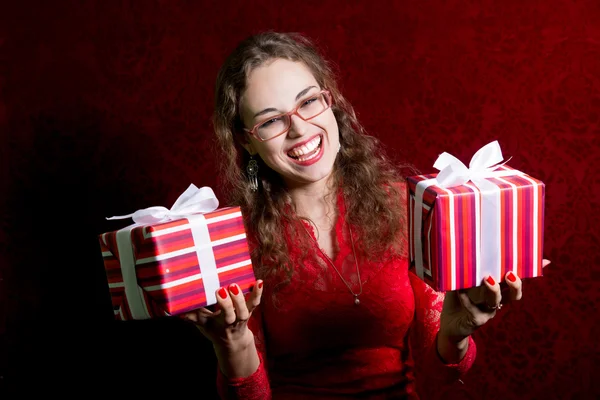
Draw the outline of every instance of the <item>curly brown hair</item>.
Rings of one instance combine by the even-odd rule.
[[[385,254],[392,256],[405,254],[406,249],[405,230],[406,225],[404,189],[397,183],[402,181],[398,170],[385,155],[377,139],[367,134],[359,122],[351,105],[340,92],[331,66],[307,37],[297,33],[264,32],[250,37],[240,43],[225,61],[217,76],[213,121],[218,143],[223,154],[222,162],[225,190],[231,203],[241,207],[252,246],[252,259],[258,276],[264,278],[272,273],[286,272],[289,279],[294,267],[291,262],[285,237],[285,229],[297,229],[299,221],[287,190],[282,178],[259,159],[259,190],[254,193],[250,190],[244,168],[251,157],[241,144],[245,141],[242,121],[240,115],[240,99],[245,90],[247,78],[254,69],[274,59],[283,59],[305,63],[321,87],[331,91],[333,99],[332,109],[339,127],[341,149],[334,164],[332,176],[334,187],[341,188],[346,208],[346,220],[352,227],[352,232],[358,237],[356,249],[360,255],[371,260],[379,259]],[[299,247],[306,250],[311,245],[309,236],[291,233]]]

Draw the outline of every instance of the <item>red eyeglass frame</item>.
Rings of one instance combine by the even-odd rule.
[[[319,113],[311,117],[306,119],[301,116],[298,111],[303,104],[303,102],[301,102],[292,110],[286,113],[278,114],[270,117],[256,124],[252,129],[248,129],[244,128],[244,131],[251,134],[254,138],[261,142],[265,142],[276,138],[288,132],[291,126],[291,116],[295,115],[304,121],[310,120],[322,114],[333,106],[333,98],[329,90],[324,89],[314,95],[317,96],[323,94],[328,102],[328,107]],[[256,132],[259,126],[263,124],[267,121],[271,119],[282,117],[287,117],[285,116],[290,116],[289,120],[290,122],[287,128],[277,135],[272,137],[273,138],[265,139],[260,138]],[[304,101],[309,100],[305,99]],[[312,96],[308,98],[312,98]]]

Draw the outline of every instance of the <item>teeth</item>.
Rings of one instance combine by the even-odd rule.
[[[292,157],[297,158],[307,154],[313,151],[318,147],[321,142],[321,138],[322,137],[318,136],[306,144],[295,148],[289,151],[288,154]]]
[[[301,157],[297,159],[300,161],[306,161],[310,160],[314,158],[318,155],[318,151],[314,151],[313,154],[310,155],[306,157]]]

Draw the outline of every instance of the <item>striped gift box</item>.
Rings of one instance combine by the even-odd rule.
[[[438,174],[414,176],[407,178],[410,252],[411,268],[435,290],[444,291],[468,288],[481,285],[486,275],[491,275],[499,283],[509,270],[524,278],[541,277],[542,269],[545,185],[541,181],[503,164],[497,170],[498,175],[509,175],[484,179],[490,188],[483,190],[471,182],[459,186],[444,188],[434,183],[426,186],[422,194],[422,210],[417,213],[416,189],[419,182],[430,181]],[[422,265],[419,271],[417,259],[422,259]]]
[[[216,303],[215,289],[236,282],[244,293],[248,293],[255,280],[240,207],[228,207],[201,214],[195,214],[171,221],[147,225],[137,225],[99,235],[100,244],[115,316],[119,320],[144,319],[174,315]]]

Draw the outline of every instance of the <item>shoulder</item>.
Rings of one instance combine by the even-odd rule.
[[[401,180],[399,181],[395,181],[390,184],[386,186],[386,190],[391,197],[393,202],[397,202],[402,209],[406,208],[407,190],[407,184],[405,180]]]
[[[406,180],[396,180],[391,182],[387,183],[383,186],[387,191],[389,193],[395,192],[400,193],[405,193],[407,189],[407,185]]]
[[[394,181],[392,184],[392,186],[402,193],[405,193],[407,189],[407,184],[406,180],[401,180],[399,181]]]

